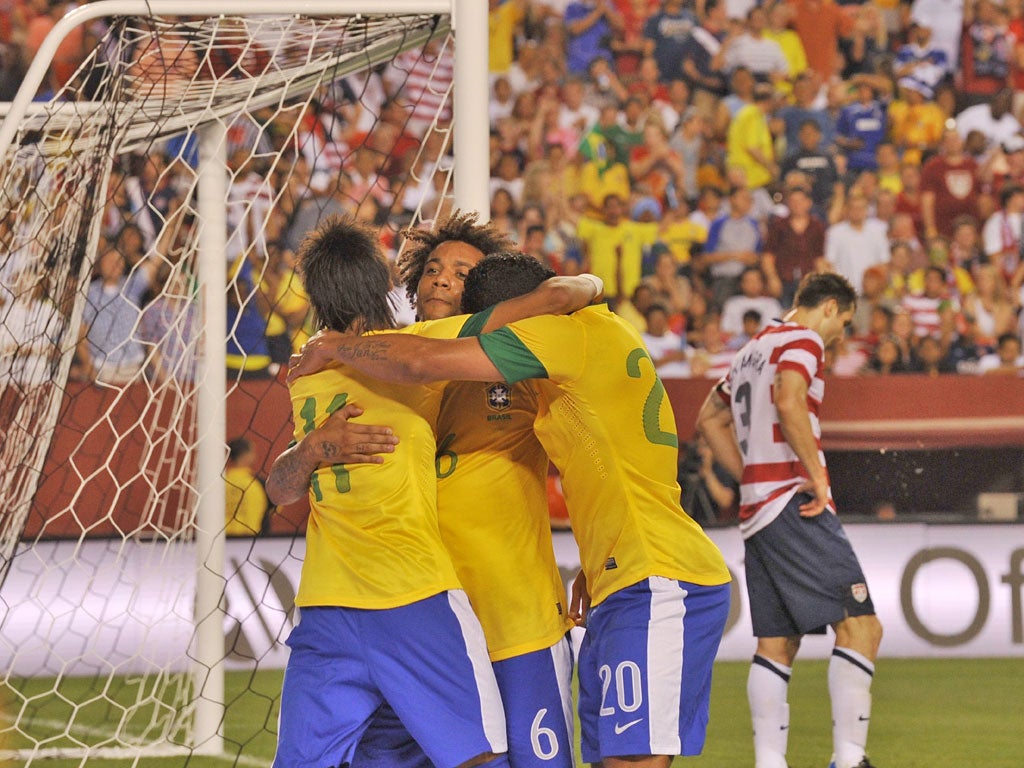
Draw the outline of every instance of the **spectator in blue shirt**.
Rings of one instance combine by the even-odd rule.
[[[879,144],[885,140],[887,128],[886,109],[876,97],[874,86],[867,79],[859,79],[857,83],[856,101],[842,108],[837,121],[835,142],[847,159],[847,169],[850,176],[856,176],[861,170],[877,170],[876,151]]]

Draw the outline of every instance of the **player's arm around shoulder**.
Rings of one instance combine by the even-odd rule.
[[[489,332],[511,323],[531,317],[547,314],[568,314],[588,306],[603,295],[603,281],[595,275],[586,273],[575,276],[558,276],[547,279],[530,293],[500,303],[495,306],[481,332]]]

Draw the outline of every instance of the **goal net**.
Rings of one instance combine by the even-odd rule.
[[[304,504],[255,521],[232,513],[224,498],[242,482],[223,470],[228,459],[262,477],[291,436],[283,366],[309,330],[308,308],[292,267],[296,243],[324,215],[346,212],[381,225],[385,247],[396,249],[401,226],[442,215],[452,207],[451,116],[453,45],[446,14],[102,16],[94,12],[77,29],[90,53],[63,83],[51,67],[37,89],[46,97],[21,116],[11,112],[0,136],[0,474],[0,757],[30,764],[45,758],[76,766],[106,758],[139,760],[164,755],[215,753],[242,765],[270,765],[275,739],[276,705],[303,546]]]

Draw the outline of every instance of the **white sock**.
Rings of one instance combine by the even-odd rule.
[[[836,768],[854,768],[864,759],[871,709],[871,697],[870,688],[875,668],[873,663],[861,654],[851,649],[836,647],[831,657],[828,673],[828,679],[832,710],[834,751]]]
[[[754,655],[748,678],[747,690],[752,719],[754,735],[755,768],[787,768],[786,757],[789,723],[789,708],[787,703],[788,683],[793,669],[758,655]]]

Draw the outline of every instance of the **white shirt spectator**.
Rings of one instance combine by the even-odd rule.
[[[825,258],[834,267],[837,272],[847,278],[860,296],[862,290],[863,274],[868,267],[889,262],[889,246],[885,224],[877,219],[868,219],[860,228],[856,228],[848,221],[842,221],[829,227],[826,233]]]
[[[730,335],[734,336],[743,332],[743,315],[750,310],[757,311],[761,316],[759,330],[765,328],[772,320],[780,319],[783,313],[781,305],[778,300],[769,296],[751,297],[740,294],[727,298],[723,306],[721,318],[721,329]]]
[[[655,336],[645,332],[640,335],[652,359],[658,361],[670,353],[683,351],[683,344],[682,337],[667,329],[661,336]],[[657,373],[662,378],[689,378],[691,374],[689,363],[683,360],[666,363],[657,367]]]
[[[986,103],[968,107],[956,116],[956,125],[958,133],[965,139],[970,131],[977,130],[988,138],[990,147],[1001,144],[1018,135],[1022,129],[1020,122],[1010,113],[1005,113],[997,120],[993,118],[990,106]]]

